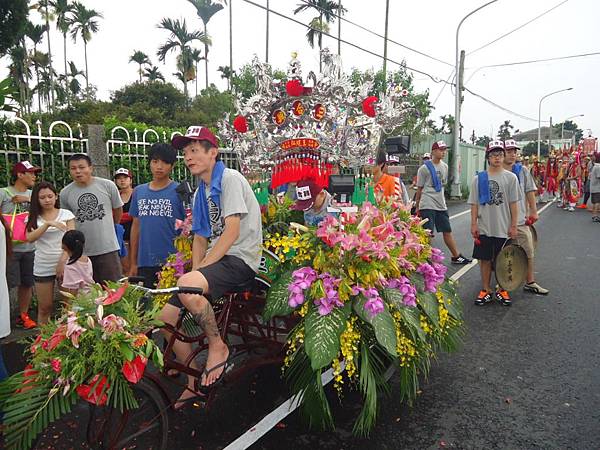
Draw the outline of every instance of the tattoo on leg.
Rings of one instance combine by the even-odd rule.
[[[201,326],[205,333],[207,337],[219,337],[219,332],[214,312],[209,302],[207,302],[202,311],[194,315],[195,321]]]

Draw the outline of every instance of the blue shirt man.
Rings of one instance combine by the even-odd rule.
[[[185,216],[185,208],[176,190],[179,184],[170,179],[170,174],[176,159],[176,152],[169,144],[154,144],[149,151],[150,166],[153,177],[151,182],[136,187],[133,191],[129,213],[133,219],[131,233],[131,265],[130,276],[138,275],[145,278],[145,285],[150,288],[157,282],[157,275],[169,254],[175,253],[174,240],[178,233],[175,228],[176,220],[183,220]]]

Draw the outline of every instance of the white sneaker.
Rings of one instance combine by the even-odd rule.
[[[570,212],[574,212],[574,207],[570,206],[569,206],[567,210]]]

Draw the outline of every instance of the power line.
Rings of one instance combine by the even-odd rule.
[[[527,25],[542,17],[557,8],[565,3],[570,0],[565,0],[560,3],[549,9],[525,23],[510,31],[489,42],[474,50],[470,51],[467,55],[470,55],[496,42],[521,29]]]
[[[402,62],[398,62],[389,58],[385,58],[392,63],[412,71],[426,76],[436,83],[441,83],[452,84],[428,73],[411,67]],[[351,42],[341,39],[340,40],[341,42],[376,57],[383,59],[383,55],[381,55]],[[274,14],[281,17],[307,28],[312,28],[303,22],[269,8],[269,13]],[[243,0],[244,2],[265,10],[268,8],[251,0]],[[325,31],[315,30],[324,35],[337,40],[338,38]]]
[[[477,70],[485,68],[489,68],[498,67],[519,65],[536,63],[541,62],[553,61],[583,57],[591,56],[600,55],[600,52],[592,52],[588,53],[558,57],[542,59],[531,60],[516,62],[498,64],[482,66],[477,69]]]
[[[481,95],[474,92],[467,88],[468,87],[463,86],[463,89],[471,94],[476,97],[491,105],[508,113],[523,119],[535,122],[539,119],[529,117],[513,111],[498,104],[486,98]],[[541,121],[544,122],[549,122],[547,121]]]
[[[408,50],[416,53],[438,62],[442,63],[449,66],[454,67],[454,64],[447,62],[435,57],[410,47],[406,45],[396,41],[389,38],[388,37],[388,41]],[[341,20],[348,23],[360,29],[376,36],[385,40],[385,36],[379,34],[359,24],[342,17],[336,13],[332,15],[339,20]],[[311,6],[322,11],[327,11],[326,9],[314,4],[309,3],[307,0],[298,0],[303,3]],[[333,37],[336,39],[338,37]]]

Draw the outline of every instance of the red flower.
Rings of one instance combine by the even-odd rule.
[[[106,288],[107,292],[109,293],[107,297],[102,303],[104,306],[112,304],[118,302],[123,296],[128,286],[128,283],[126,283],[114,291],[108,288]]]
[[[51,351],[57,347],[66,337],[67,328],[66,325],[61,325],[56,329],[51,337],[46,341],[42,343],[42,347],[44,350]]]
[[[244,133],[248,131],[248,124],[246,118],[243,116],[239,115],[237,116],[236,116],[233,122],[233,126],[235,130],[241,133]]]
[[[51,366],[54,372],[55,371],[56,373],[60,373],[61,369],[61,362],[60,360],[55,358],[51,360]]]
[[[130,382],[135,384],[142,378],[145,368],[147,364],[147,358],[138,355],[131,361],[125,361],[122,368],[122,372],[126,379]]]
[[[286,84],[286,92],[291,96],[296,97],[302,95],[304,92],[304,88],[301,83],[300,80],[296,79],[291,79],[293,80],[289,80]]]
[[[32,354],[35,354],[40,345],[41,340],[42,338],[40,333],[30,347],[30,350]]]
[[[22,387],[16,390],[15,393],[28,392],[32,387],[26,386],[31,383],[32,383],[39,372],[37,370],[33,370],[33,365],[29,364],[25,366],[23,373],[24,380],[22,384]]]
[[[378,97],[374,96],[368,96],[362,103],[362,110],[364,114],[370,117],[375,117],[376,115],[375,106],[374,104],[378,101]]]
[[[107,401],[107,396],[106,392],[110,387],[105,376],[99,377],[102,375],[97,374],[90,380],[89,384],[83,384],[77,387],[76,390],[77,394],[83,399],[91,403],[99,406],[104,405]],[[102,394],[103,389],[106,384],[106,390]]]

